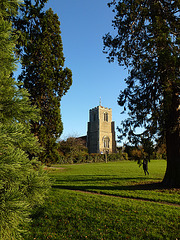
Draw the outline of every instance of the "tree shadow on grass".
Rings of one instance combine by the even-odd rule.
[[[156,180],[156,181],[161,179],[157,178],[158,179],[147,177],[149,178],[144,177],[130,178],[132,177],[124,178],[116,177],[116,175],[99,175],[95,177],[93,176],[95,175],[77,175],[79,176],[75,176],[65,177],[67,178],[62,177],[62,179],[58,178],[57,180],[56,178],[56,183],[67,182],[73,182],[71,183],[78,182],[102,182],[115,181],[133,181],[131,182],[143,181],[152,180],[150,181]]]
[[[160,190],[165,189],[161,182],[156,182],[156,183],[138,184],[129,185],[123,186],[114,185],[116,186],[110,186],[102,185],[104,186],[98,185],[81,185],[77,186],[65,185],[55,185],[51,187],[55,188],[62,189],[72,190],[89,191],[93,190],[102,191],[110,191],[125,190],[129,191],[142,190]]]

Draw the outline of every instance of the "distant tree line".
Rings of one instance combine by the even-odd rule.
[[[140,146],[125,145],[123,148],[125,149],[123,151],[127,153],[129,161],[130,160],[135,160],[139,162],[137,163],[141,163],[144,157],[146,157],[148,155],[146,151],[145,153],[143,146],[140,145]],[[166,153],[166,149],[165,144],[160,145],[162,146],[158,146],[153,148],[151,153],[150,154],[150,159],[167,159]]]
[[[105,155],[103,154],[97,153],[93,153],[89,154],[88,149],[82,139],[74,137],[70,137],[65,140],[59,141],[58,143],[58,147],[59,157],[57,162],[55,163],[64,164],[86,163],[101,162],[105,162],[106,160]],[[142,164],[143,159],[147,157],[150,162],[150,159],[166,159],[166,149],[165,144],[162,144],[155,146],[150,142],[145,141],[141,144],[137,146],[127,145],[129,144],[122,146],[124,147],[117,147],[117,153],[115,153],[107,154],[107,161],[113,161],[132,160],[136,161],[140,164]],[[56,162],[51,162],[54,163]]]

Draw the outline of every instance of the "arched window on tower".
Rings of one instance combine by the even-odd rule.
[[[107,121],[108,123],[108,113],[106,111],[104,114],[104,121]]]
[[[104,136],[106,137],[103,138],[104,148],[107,149],[109,148],[109,144],[110,140],[109,137]]]

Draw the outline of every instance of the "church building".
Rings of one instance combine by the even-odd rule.
[[[89,153],[115,153],[116,151],[115,130],[115,124],[112,120],[112,109],[103,107],[100,105],[92,109],[90,109],[89,114],[89,118],[87,136],[87,145]]]

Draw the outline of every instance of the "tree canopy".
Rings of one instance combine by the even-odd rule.
[[[151,0],[144,1],[140,0],[128,1],[130,0],[118,1],[115,0],[107,5],[112,6],[115,13],[113,22],[113,26],[115,30],[115,36],[109,33],[104,36],[104,50],[108,55],[108,59],[111,63],[116,59],[120,65],[124,65],[129,68],[130,72],[129,77],[125,80],[127,87],[119,93],[118,104],[124,107],[124,111],[128,111],[129,116],[126,120],[122,122],[121,136],[128,136],[130,141],[137,141],[140,136],[136,131],[137,128],[142,127],[146,130],[140,135],[144,138],[161,137],[166,139],[167,155],[168,162],[166,174],[164,180],[165,184],[171,186],[180,186],[180,102],[179,98],[180,94],[180,87],[179,68],[180,64],[179,49],[180,33],[179,14],[179,8],[180,4],[178,0],[171,1]]]
[[[45,151],[39,156],[43,162],[52,162],[57,161],[58,157],[57,146],[56,141],[62,133],[63,129],[63,125],[60,112],[60,102],[62,97],[69,89],[72,83],[72,73],[70,69],[64,67],[64,63],[65,59],[63,55],[63,48],[60,29],[60,23],[57,15],[53,13],[52,8],[43,13],[41,4],[38,9],[34,5],[29,5],[31,1],[27,1],[26,8],[20,9],[23,13],[23,17],[17,18],[14,22],[18,29],[25,35],[26,43],[24,42],[16,48],[21,49],[20,54],[22,61],[22,66],[23,70],[19,77],[19,81],[23,83],[23,87],[29,91],[30,95],[31,103],[40,109],[41,121],[32,121],[32,131],[38,138]],[[19,43],[21,44],[21,39],[19,39]],[[39,3],[37,0],[36,5]]]

